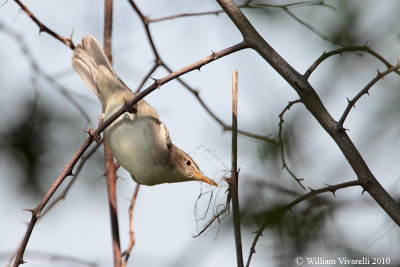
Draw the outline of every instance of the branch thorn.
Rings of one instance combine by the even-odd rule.
[[[93,128],[89,128],[89,130],[82,130],[85,132],[89,134],[89,136],[93,138],[96,143],[99,143],[101,141],[101,137],[98,133],[96,134],[94,129]]]

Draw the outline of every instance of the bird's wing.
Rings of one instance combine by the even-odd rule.
[[[162,136],[164,136],[165,137],[166,145],[168,149],[171,149],[172,145],[172,141],[170,137],[169,132],[167,128],[163,122],[159,121],[160,123],[160,127]]]

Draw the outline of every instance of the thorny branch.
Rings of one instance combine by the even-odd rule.
[[[308,79],[309,77],[316,68],[324,61],[330,57],[336,55],[341,55],[342,53],[349,52],[364,52],[373,56],[383,63],[388,69],[393,67],[394,66],[379,54],[368,46],[364,45],[365,46],[353,46],[336,49],[329,52],[324,52],[307,70],[304,74],[304,78]],[[393,71],[400,75],[400,71],[397,69]]]
[[[280,149],[282,166],[282,169],[286,169],[287,171],[302,188],[302,189],[306,190],[307,189],[303,186],[302,182],[305,178],[298,178],[291,170],[288,166],[286,162],[284,147],[284,143],[282,134],[283,130],[283,125],[284,121],[283,117],[286,111],[287,111],[294,105],[301,102],[300,98],[299,100],[290,101],[287,105],[279,115],[280,122],[279,123],[279,133],[278,133]]]
[[[348,104],[340,119],[338,123],[338,129],[342,129],[343,127],[344,122],[352,108],[355,107],[356,102],[365,94],[369,94],[369,90],[374,84],[380,80],[385,76],[393,72],[398,71],[400,67],[400,63],[399,63],[394,66],[381,73],[381,72],[378,71],[378,73],[375,78],[370,81],[354,98],[350,100],[348,98]]]
[[[52,36],[56,39],[60,41],[72,49],[76,48],[72,41],[72,32],[71,35],[67,38],[62,36],[56,33],[45,25],[31,12],[27,6],[23,4],[20,0],[14,0],[29,17],[36,23],[39,28],[39,33],[44,32],[45,32]]]
[[[131,199],[131,203],[129,208],[129,212],[130,224],[129,222],[130,228],[129,233],[130,239],[128,247],[126,251],[122,254],[123,258],[122,267],[126,267],[130,255],[135,243],[134,230],[134,209],[136,202],[137,197],[139,192],[140,184],[136,184],[135,190]]]
[[[278,212],[282,213],[288,210],[291,210],[294,206],[307,199],[314,196],[327,192],[331,192],[335,197],[335,192],[340,189],[355,186],[364,186],[360,180],[354,180],[347,182],[341,183],[336,185],[328,186],[315,190],[310,188],[310,192],[300,197],[285,205],[278,208],[277,209]],[[245,267],[250,267],[250,262],[254,253],[256,252],[255,249],[256,245],[264,230],[267,226],[269,222],[267,219],[259,228],[255,233],[255,236],[252,243],[249,253],[248,259]]]
[[[45,210],[41,213],[40,218],[42,218],[46,214],[60,201],[65,199],[70,189],[77,179],[83,167],[87,161],[96,151],[101,145],[103,141],[96,143],[96,145],[84,155],[82,156],[79,164],[76,169],[76,171],[69,182],[69,183],[64,190],[55,200],[51,202]]]

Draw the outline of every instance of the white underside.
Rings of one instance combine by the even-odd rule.
[[[133,114],[125,113],[111,125],[105,131],[110,147],[115,157],[118,161],[132,176],[135,181],[141,184],[150,185],[159,184],[165,180],[165,175],[170,173],[169,167],[166,159],[169,157],[165,155],[168,151],[165,137],[162,133],[163,129],[160,128],[160,124],[156,118],[148,116],[143,116],[139,117]],[[112,114],[114,112],[106,112],[105,117]]]

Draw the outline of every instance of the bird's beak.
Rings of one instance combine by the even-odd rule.
[[[217,183],[211,179],[202,174],[202,173],[194,171],[194,173],[196,177],[197,180],[201,181],[214,186],[217,186]]]

